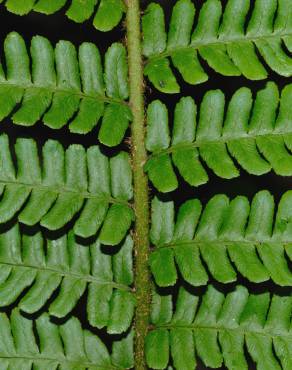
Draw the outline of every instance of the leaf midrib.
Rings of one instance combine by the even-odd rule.
[[[100,365],[89,362],[71,361],[66,359],[43,357],[40,353],[38,357],[37,354],[35,357],[31,356],[19,356],[15,355],[7,356],[0,355],[0,359],[4,359],[9,360],[17,359],[25,361],[43,361],[47,362],[52,361],[56,362],[61,365],[61,364],[74,366],[84,366],[92,368],[104,370],[104,369],[115,370],[123,370],[122,368],[114,366],[114,365],[110,366]]]
[[[281,39],[285,37],[292,37],[292,32],[283,33],[279,32],[280,33],[275,33],[263,35],[257,37],[253,36],[242,35],[241,37],[232,38],[217,38],[216,40],[212,39],[196,42],[191,43],[187,46],[183,46],[175,47],[168,49],[161,53],[157,53],[153,54],[146,59],[146,65],[158,59],[161,59],[167,57],[171,57],[175,53],[181,51],[187,51],[191,49],[197,50],[201,47],[208,46],[215,46],[219,44],[225,45],[234,43],[238,43],[248,41],[255,43],[257,41],[264,41],[270,39]]]
[[[193,330],[204,329],[213,330],[217,332],[226,332],[231,331],[240,334],[244,335],[244,336],[248,334],[254,334],[262,336],[271,338],[282,337],[290,339],[292,339],[292,331],[276,333],[278,332],[269,333],[264,327],[262,330],[254,330],[242,328],[239,323],[239,326],[234,328],[212,325],[209,326],[205,325],[199,325],[194,323],[182,325],[183,324],[177,325],[173,324],[169,323],[171,324],[165,324],[152,327],[151,330],[160,329],[189,329]]]
[[[13,185],[24,186],[32,190],[29,191],[38,190],[47,190],[45,191],[58,194],[67,193],[77,196],[80,198],[89,199],[94,199],[108,202],[108,203],[125,205],[131,208],[132,206],[128,201],[121,199],[110,197],[112,196],[101,195],[84,191],[77,189],[76,190],[70,189],[64,186],[60,187],[40,184],[30,184],[19,181],[17,179],[14,181],[8,181],[0,180],[0,185]]]
[[[292,246],[292,240],[284,241],[286,240],[275,240],[271,239],[255,240],[245,238],[241,240],[239,239],[231,240],[225,239],[221,239],[204,239],[197,240],[199,239],[195,239],[188,241],[176,241],[178,242],[172,241],[172,242],[159,245],[156,245],[157,249],[164,248],[178,248],[181,246],[195,246],[199,247],[200,245],[209,244],[224,245],[222,246],[237,244],[241,244],[259,246],[265,244],[270,244],[277,245],[281,244],[283,247]]]
[[[192,142],[187,142],[169,146],[168,148],[154,151],[152,153],[149,157],[148,160],[153,157],[157,157],[166,154],[172,153],[181,150],[186,150],[194,148],[199,148],[203,145],[210,144],[217,144],[215,143],[227,144],[234,141],[248,139],[267,138],[267,139],[277,137],[283,137],[288,134],[292,134],[292,126],[291,131],[289,130],[281,132],[276,131],[259,133],[254,134],[246,133],[239,134],[235,136],[227,135],[222,135],[215,139],[215,138],[203,140],[202,139],[196,140]]]
[[[51,267],[43,267],[31,265],[23,263],[16,263],[0,261],[0,266],[2,265],[22,268],[33,269],[34,269],[41,272],[49,272],[58,274],[63,277],[74,278],[85,281],[89,283],[91,282],[94,283],[101,285],[109,285],[113,287],[114,288],[122,290],[132,291],[132,290],[129,286],[122,284],[117,283],[113,281],[106,281],[96,278],[92,275],[79,274],[76,272],[69,271],[69,272],[62,270],[55,269]]]
[[[62,89],[57,87],[34,84],[35,83],[19,83],[11,82],[7,80],[0,80],[0,87],[10,87],[14,89],[19,88],[24,90],[31,89],[41,89],[48,92],[53,93],[51,94],[62,93],[67,94],[73,96],[77,96],[81,98],[86,98],[106,103],[112,103],[129,106],[129,102],[123,100],[109,97],[99,94],[95,94],[93,95],[72,89]]]

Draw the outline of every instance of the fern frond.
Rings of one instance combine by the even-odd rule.
[[[268,73],[258,56],[257,51],[269,67],[279,75],[290,77],[292,73],[292,60],[285,48],[292,52],[292,0],[256,0],[252,10],[251,17],[246,27],[245,26],[250,7],[250,0],[229,0],[222,15],[222,4],[220,0],[207,0],[203,5],[200,11],[197,23],[193,32],[195,12],[195,6],[191,0],[179,0],[174,4],[168,34],[165,29],[164,11],[159,4],[153,2],[149,5],[143,18],[143,53],[148,58],[145,70],[145,74],[156,88],[165,93],[178,93],[180,88],[170,65],[170,59],[174,68],[178,70],[185,81],[190,84],[196,84],[204,82],[209,78],[201,65],[198,55],[216,72],[226,76],[233,76],[244,75],[247,79],[256,80],[266,79]]]
[[[27,225],[34,225],[40,222],[42,226],[50,230],[58,230],[77,217],[74,227],[75,234],[86,238],[94,235],[100,230],[99,239],[102,244],[109,245],[115,245],[121,242],[131,225],[134,216],[133,211],[128,202],[132,197],[132,176],[129,156],[126,152],[121,152],[109,160],[106,156],[102,154],[98,146],[90,147],[87,151],[80,145],[72,145],[65,151],[60,143],[49,139],[42,148],[42,167],[39,159],[37,146],[34,140],[22,138],[17,139],[14,150],[10,150],[8,137],[4,134],[0,136],[0,189],[2,196],[0,200],[0,223],[2,224],[10,220],[17,215],[19,221]],[[12,159],[16,155],[17,169],[15,167]]]
[[[150,256],[150,266],[156,282],[160,286],[170,286],[176,283],[178,269],[184,280],[195,286],[208,284],[209,274],[216,280],[223,283],[229,283],[237,280],[236,269],[251,282],[259,283],[271,279],[277,284],[283,286],[292,286],[292,273],[287,263],[292,260],[292,191],[287,192],[282,196],[276,212],[273,196],[267,191],[260,191],[255,196],[250,205],[247,197],[239,196],[230,201],[225,195],[216,195],[208,202],[203,211],[200,201],[196,199],[188,201],[181,206],[178,212],[176,222],[174,222],[174,202],[162,202],[155,198],[152,203],[152,214],[151,241],[156,247]]]
[[[186,182],[193,186],[198,186],[208,181],[208,176],[202,163],[202,159],[208,167],[214,171],[217,176],[228,179],[239,176],[239,171],[232,158],[247,172],[254,175],[261,175],[273,170],[280,176],[292,176],[292,111],[291,107],[292,95],[292,84],[287,85],[282,91],[280,99],[278,89],[274,82],[269,82],[266,87],[258,92],[254,100],[250,89],[244,87],[235,92],[227,107],[225,117],[225,96],[221,90],[214,90],[206,93],[200,106],[199,118],[197,123],[197,109],[196,105],[191,97],[183,97],[176,106],[174,114],[174,122],[171,140],[167,107],[158,100],[151,103],[148,108],[146,147],[152,154],[145,167],[150,179],[156,188],[163,193],[175,190],[178,186],[178,181],[174,169],[174,165]]]
[[[130,288],[133,281],[132,260],[133,240],[128,236],[120,250],[113,256],[102,253],[101,245],[98,240],[89,247],[78,244],[71,233],[54,240],[45,239],[40,232],[30,235],[21,235],[17,223],[15,226],[0,235],[0,306],[5,307],[12,304],[21,297],[18,307],[23,311],[30,314],[39,311],[50,299],[50,305],[48,311],[50,315],[61,318],[69,314],[87,290],[87,314],[89,323],[94,327],[101,328],[106,327],[109,333],[121,333],[128,329],[131,323],[135,304],[135,300]]]
[[[146,355],[148,366],[154,369],[166,369],[171,356],[174,368],[192,370],[196,368],[196,354],[208,368],[219,368],[224,364],[229,370],[248,370],[248,366],[245,351],[247,351],[257,365],[257,369],[274,370],[290,370],[292,366],[292,333],[291,328],[292,296],[275,296],[270,297],[269,293],[255,294],[250,294],[245,287],[239,286],[233,291],[225,295],[210,285],[200,301],[198,296],[191,294],[183,288],[180,289],[176,302],[169,296],[160,296],[154,293],[151,320],[154,327],[149,333],[146,339]]]
[[[20,103],[20,106],[12,116],[13,123],[18,125],[31,126],[37,123],[40,119],[49,127],[53,129],[59,129],[69,123],[69,130],[74,133],[85,134],[91,131],[103,116],[98,138],[101,143],[110,146],[118,145],[123,139],[131,118],[131,111],[126,101],[128,97],[128,82],[126,52],[124,46],[118,43],[113,44],[105,54],[105,63],[104,78],[99,50],[93,43],[84,43],[79,47],[78,56],[74,45],[67,41],[60,41],[56,46],[55,51],[47,38],[39,36],[33,37],[31,43],[31,69],[30,60],[23,38],[17,33],[13,32],[7,36],[4,45],[6,64],[6,77],[0,64],[0,120],[5,119]]]
[[[0,0],[0,3],[4,3],[8,11],[18,15],[25,15],[32,11],[33,11],[49,15],[54,13],[60,10],[66,6],[68,8],[66,14],[68,18],[78,23],[84,22],[93,16],[93,24],[96,29],[103,32],[106,32],[111,30],[119,24],[125,11],[125,6],[123,0]]]
[[[44,314],[34,321],[29,320],[23,317],[16,308],[14,309],[9,319],[5,313],[0,313],[0,357],[1,369],[28,370],[33,368],[38,370],[75,369],[106,370],[127,369],[133,367],[133,333],[128,334],[127,337],[113,343],[111,355],[106,346],[99,337],[87,330],[83,330],[78,319],[74,317],[70,318],[66,323],[59,326],[51,322],[48,315]]]

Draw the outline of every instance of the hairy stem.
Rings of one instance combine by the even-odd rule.
[[[130,104],[133,112],[132,133],[132,158],[134,177],[134,205],[136,216],[135,237],[134,235],[135,247],[135,285],[137,302],[137,306],[135,320],[135,370],[141,370],[146,369],[144,350],[144,341],[148,328],[150,304],[150,279],[148,267],[149,243],[149,213],[148,190],[148,183],[147,178],[143,170],[144,165],[147,160],[147,155],[145,147],[145,130],[144,125],[145,121],[144,110],[144,89],[142,59],[140,23],[140,15],[139,0],[127,0],[127,34],[130,82]]]

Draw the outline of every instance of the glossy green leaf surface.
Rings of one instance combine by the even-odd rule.
[[[3,134],[0,138],[0,178],[2,197],[0,201],[0,223],[6,223],[16,215],[20,222],[30,226],[39,223],[44,227],[50,230],[58,230],[62,228],[74,219],[74,231],[76,235],[85,238],[95,235],[100,231],[100,241],[106,245],[115,245],[120,243],[124,238],[133,221],[134,217],[132,209],[128,202],[132,197],[132,175],[130,167],[129,155],[122,152],[109,159],[101,152],[99,146],[92,146],[86,151],[81,145],[73,144],[66,151],[58,141],[49,140],[42,146],[42,164],[39,158],[36,142],[32,139],[18,138],[12,153],[7,135]],[[17,169],[13,163],[12,154],[17,158]],[[120,222],[121,216],[124,222]]]
[[[108,331],[115,334],[123,332],[129,328],[133,317],[135,301],[130,286],[133,282],[132,255],[133,242],[130,236],[127,237],[119,252],[112,256],[104,253],[99,240],[90,245],[83,245],[74,240],[73,232],[55,239],[44,238],[40,231],[32,235],[21,233],[17,224],[9,230],[0,234],[0,307],[7,307],[15,302],[21,297],[18,306],[22,311],[31,314],[38,312],[49,302],[48,313],[58,318],[63,318],[70,314],[80,299],[84,296],[87,289],[87,317],[91,326],[99,328],[107,327]],[[127,305],[127,316],[118,312],[123,312]]]
[[[147,124],[146,147],[151,154],[145,167],[150,179],[156,188],[162,192],[169,192],[175,190],[178,186],[177,176],[175,172],[175,167],[185,181],[194,187],[207,183],[209,179],[206,171],[208,167],[218,176],[225,179],[230,179],[240,176],[239,167],[253,175],[260,176],[273,170],[279,176],[292,176],[292,112],[291,108],[292,90],[292,84],[286,85],[280,93],[275,83],[269,81],[265,88],[257,92],[253,98],[251,89],[243,87],[236,91],[229,102],[225,103],[225,96],[221,90],[210,90],[204,96],[199,108],[191,97],[184,97],[176,104],[173,123],[169,122],[167,107],[157,99],[148,106],[147,117]]]
[[[241,75],[250,80],[262,80],[267,78],[269,69],[282,76],[291,77],[292,73],[291,43],[292,31],[291,0],[257,0],[253,2],[246,0],[228,0],[224,10],[221,0],[206,0],[198,11],[198,15],[195,22],[196,3],[190,0],[177,0],[173,5],[169,27],[166,28],[164,11],[158,3],[150,3],[142,19],[143,33],[143,53],[148,60],[144,72],[155,88],[164,93],[180,93],[180,86],[174,74],[174,69],[178,71],[184,81],[192,85],[201,84],[209,79],[208,72],[204,70],[201,62],[202,58],[215,72],[225,76],[237,76]]]
[[[58,130],[67,125],[71,133],[86,134],[92,131],[96,126],[100,126],[99,139],[103,144],[112,147],[121,143],[132,118],[131,111],[127,103],[128,95],[128,68],[125,48],[119,43],[112,44],[108,49],[105,55],[104,69],[98,48],[92,43],[86,42],[80,45],[78,52],[73,44],[68,41],[59,41],[54,50],[48,39],[41,36],[34,36],[31,41],[30,54],[29,55],[23,38],[17,32],[12,32],[5,38],[4,47],[6,69],[5,74],[0,66],[0,120],[12,115],[11,119],[14,124],[24,126],[33,126],[40,120],[49,128]],[[32,59],[31,66],[28,58]]]
[[[33,367],[39,370],[54,370],[81,369],[104,370],[127,369],[132,367],[133,363],[128,359],[133,356],[133,339],[131,333],[123,339],[114,342],[111,354],[100,338],[89,331],[83,329],[80,322],[76,317],[72,317],[65,323],[61,325],[57,325],[51,321],[47,314],[43,314],[34,321],[28,319],[21,315],[18,309],[14,309],[9,317],[4,313],[0,314],[1,331],[0,334],[0,359],[2,369],[16,369],[27,370]],[[127,348],[128,352],[127,356],[122,353],[123,348]]]
[[[122,0],[46,0],[1,0],[0,2],[4,3],[8,11],[18,15],[25,15],[32,11],[42,13],[48,15],[55,13],[60,10],[66,9],[66,14],[68,18],[78,23],[82,23],[91,18],[94,26],[97,30],[104,32],[110,31],[119,24],[123,16],[125,10],[125,6]]]
[[[136,369],[194,370],[203,368],[237,370],[292,370],[292,192],[291,188],[292,168],[292,0],[174,0],[0,0],[0,17],[3,21],[0,60],[0,291],[0,370],[117,370]],[[64,14],[79,25],[66,21]],[[181,93],[179,97],[166,95]]]
[[[156,247],[150,256],[149,262],[156,283],[163,287],[172,286],[178,281],[178,271],[183,280],[194,286],[206,285],[211,277],[219,282],[227,284],[237,280],[239,274],[253,283],[261,283],[270,279],[275,283],[281,286],[292,286],[292,273],[291,269],[292,251],[292,191],[285,192],[276,208],[273,196],[267,191],[261,191],[256,194],[250,204],[247,198],[239,195],[232,200],[221,194],[214,196],[203,208],[201,202],[197,199],[187,201],[180,207],[175,217],[174,202],[162,202],[155,198],[152,202],[152,211],[151,240]]]
[[[288,370],[291,366],[291,341],[292,335],[290,322],[292,311],[292,296],[272,296],[268,293],[250,294],[244,286],[238,286],[230,292],[225,295],[209,285],[201,300],[195,295],[180,287],[177,298],[170,295],[165,295],[158,300],[154,292],[152,307],[152,312],[156,312],[155,319],[151,321],[153,326],[146,338],[146,356],[148,367],[155,369],[169,369],[168,364],[173,363],[173,369],[185,369],[192,370],[196,368],[198,357],[208,368],[220,368],[224,365],[228,370],[249,370],[247,352],[256,364],[257,369],[279,370],[283,369]]]

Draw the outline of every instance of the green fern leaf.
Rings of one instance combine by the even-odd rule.
[[[288,77],[292,76],[292,59],[282,46],[282,41],[290,53],[292,49],[292,11],[291,0],[256,0],[251,11],[251,17],[245,30],[245,25],[250,7],[250,0],[228,0],[222,16],[222,5],[220,0],[206,0],[202,7],[193,34],[192,31],[195,14],[195,6],[191,0],[178,0],[174,6],[167,35],[165,28],[164,11],[158,3],[150,3],[142,20],[144,40],[143,45],[143,53],[148,58],[144,73],[158,90],[165,93],[178,93],[180,88],[170,65],[170,60],[186,82],[190,84],[198,84],[206,81],[209,77],[201,65],[199,55],[215,71],[225,76],[235,76],[242,75],[251,80],[261,80],[267,77],[267,71],[257,54],[257,50],[268,67],[280,75]]]
[[[178,181],[173,167],[173,163],[186,182],[193,186],[198,186],[208,182],[208,176],[200,159],[220,177],[228,179],[239,176],[239,172],[232,158],[248,173],[259,176],[273,170],[280,176],[292,176],[292,111],[291,107],[292,91],[292,84],[287,85],[282,91],[280,100],[278,88],[273,82],[269,82],[265,88],[257,93],[254,103],[250,89],[244,87],[236,91],[228,105],[226,114],[224,118],[225,104],[225,97],[221,90],[212,90],[206,93],[202,101],[197,125],[197,109],[196,105],[191,97],[183,97],[176,106],[174,116],[174,122],[171,140],[166,106],[158,100],[153,102],[148,106],[146,146],[151,155],[145,167],[150,179],[156,188],[163,193],[175,190],[178,186]]]
[[[102,154],[98,146],[93,146],[86,151],[81,145],[72,145],[65,151],[57,141],[48,140],[42,148],[42,167],[38,155],[35,140],[18,138],[15,145],[15,154],[17,162],[17,171],[14,167],[9,146],[9,141],[7,135],[1,135],[0,140],[0,188],[2,195],[0,202],[0,223],[5,223],[17,215],[19,221],[27,225],[34,225],[38,223],[50,230],[59,230],[78,215],[74,228],[75,234],[85,238],[95,235],[100,229],[99,240],[106,245],[116,245],[122,241],[131,225],[134,215],[128,202],[132,197],[132,176],[128,153],[122,152],[108,160],[106,156]]]
[[[292,296],[270,296],[268,292],[256,295],[250,294],[246,288],[239,286],[225,296],[210,284],[200,303],[199,297],[188,292],[185,288],[180,288],[176,302],[171,295],[160,296],[154,292],[151,319],[153,326],[146,339],[146,355],[148,366],[154,369],[166,369],[171,358],[175,369],[185,369],[192,370],[196,368],[196,354],[208,368],[219,368],[224,364],[229,370],[249,370],[245,352],[246,350],[257,365],[257,369],[274,370],[289,370],[292,365],[292,352],[291,347],[292,335],[290,323],[292,311]]]
[[[4,2],[8,11],[20,15],[25,15],[32,11],[43,13],[48,15],[56,12],[68,5],[70,5],[66,12],[68,18],[78,23],[84,22],[94,15],[93,22],[94,27],[98,30],[104,32],[110,31],[119,24],[123,16],[125,10],[125,6],[122,0],[48,0],[0,0],[0,3]]]
[[[133,333],[128,334],[124,339],[114,342],[111,355],[99,337],[96,336],[87,330],[83,330],[80,323],[77,318],[73,317],[69,319],[66,323],[59,326],[51,322],[47,314],[43,314],[34,322],[23,317],[16,308],[14,309],[9,319],[5,313],[0,313],[0,323],[1,327],[0,336],[0,357],[1,369],[8,369],[28,370],[33,368],[38,370],[75,369],[107,370],[126,369],[133,367]],[[126,355],[122,352],[125,347],[129,353]]]
[[[98,142],[109,147],[129,146],[128,152],[72,143],[65,148],[59,141],[49,140],[39,145],[31,138],[11,137],[3,132],[0,136],[0,370],[110,370],[143,369],[195,370],[198,360],[208,368],[224,367],[231,370],[248,370],[253,362],[258,370],[292,370],[292,364],[292,268],[292,190],[287,190],[277,202],[267,189],[260,191],[250,200],[244,196],[215,195],[205,205],[198,199],[190,199],[181,205],[168,194],[178,188],[181,178],[191,186],[198,187],[209,182],[209,170],[222,179],[231,179],[240,176],[242,170],[249,175],[260,176],[272,171],[279,176],[292,177],[292,65],[292,0],[204,0],[198,10],[196,0],[176,0],[164,11],[159,0],[149,1],[146,9],[136,0],[0,0],[0,7],[20,16],[34,11],[49,15],[63,10],[69,18],[78,23],[90,20],[97,30],[106,32],[118,25],[126,12],[125,23],[116,31],[124,35],[101,55],[94,43],[85,42],[76,48],[71,42],[61,40],[55,45],[41,35],[33,37],[28,48],[23,37],[16,32],[9,33],[4,41],[0,64],[0,120],[11,126],[3,130],[38,132],[37,125],[42,122],[54,136],[67,130],[75,134],[95,136]],[[189,96],[178,101],[172,118],[165,101],[155,100],[145,110],[148,95],[142,74],[162,93],[174,94],[180,92],[181,81],[194,85],[205,83],[214,72],[223,76],[242,76],[245,80],[266,81],[270,72],[279,77],[279,87],[270,80],[255,95],[251,88],[241,87],[229,99],[221,89],[208,91],[199,103]],[[154,198],[150,206],[151,190],[148,186],[148,177],[154,186]],[[240,286],[238,282],[246,282],[251,289]],[[281,294],[270,296],[269,289]],[[74,315],[82,316],[81,323]],[[126,138],[132,121],[130,136]]]
[[[53,129],[59,129],[69,123],[69,130],[74,133],[85,134],[91,131],[98,123],[101,117],[103,117],[99,134],[99,140],[104,144],[110,146],[118,145],[123,139],[132,116],[130,109],[125,101],[128,97],[127,66],[125,47],[118,43],[113,44],[108,50],[105,56],[105,66],[104,79],[99,51],[93,43],[83,43],[79,48],[78,59],[75,47],[69,41],[59,41],[54,51],[49,41],[45,37],[35,36],[31,42],[31,50],[32,68],[30,69],[29,58],[23,38],[18,34],[14,32],[8,35],[5,41],[4,47],[7,70],[6,77],[0,64],[0,121],[7,117],[20,103],[20,106],[12,116],[13,124],[33,127],[41,118],[45,125]]]
[[[216,280],[223,283],[229,283],[237,280],[237,274],[235,268],[246,278],[251,282],[258,283],[266,281],[270,279],[280,286],[292,286],[292,273],[288,265],[292,258],[292,192],[288,191],[281,197],[276,213],[274,199],[268,191],[261,191],[255,195],[250,205],[247,197],[239,196],[230,201],[225,195],[216,195],[208,202],[203,211],[199,200],[189,200],[180,207],[175,223],[174,220],[174,202],[162,202],[155,198],[152,203],[152,214],[151,241],[157,248],[150,254],[150,266],[156,282],[160,287],[173,286],[177,280],[177,270],[179,270],[183,279],[192,285],[197,286],[208,284],[209,274]]]
[[[121,333],[128,329],[132,321],[135,302],[134,297],[129,286],[133,283],[132,258],[133,240],[128,236],[119,252],[112,257],[103,253],[99,241],[95,242],[88,248],[76,242],[72,233],[53,240],[45,239],[40,232],[30,235],[21,235],[17,223],[14,227],[0,235],[0,307],[6,307],[12,304],[22,296],[18,305],[22,311],[30,314],[35,313],[42,309],[50,299],[50,305],[48,311],[52,316],[62,318],[69,314],[88,289],[87,304],[87,316],[91,326],[99,328],[107,327],[109,333]]]

